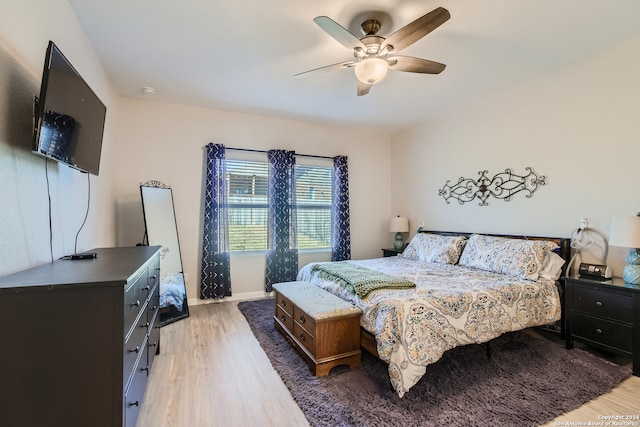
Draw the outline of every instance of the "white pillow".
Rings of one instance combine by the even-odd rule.
[[[558,280],[561,274],[562,270],[565,260],[557,254],[553,252],[547,252],[546,256],[539,274],[543,278],[551,280]]]

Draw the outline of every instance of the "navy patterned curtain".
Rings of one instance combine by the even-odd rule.
[[[348,179],[348,162],[346,156],[336,156],[334,159],[334,174],[333,193],[332,197],[333,201],[333,212],[334,216],[333,220],[332,241],[332,261],[339,261],[351,259],[350,232],[349,190]]]
[[[200,299],[220,299],[231,295],[229,239],[226,174],[225,146],[211,143],[206,146],[207,161],[206,166],[206,184],[204,198],[204,212],[202,261]]]
[[[265,284],[267,293],[272,291],[272,284],[282,282],[295,281],[298,269],[297,230],[297,219],[295,203],[295,152],[283,150],[270,150],[268,154],[269,172],[269,209],[268,248],[266,256]]]

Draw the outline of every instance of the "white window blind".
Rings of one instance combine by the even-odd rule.
[[[296,165],[296,192],[298,249],[322,249],[331,247],[332,213],[332,168],[327,167]]]
[[[230,251],[250,251],[267,249],[268,220],[268,162],[261,162],[238,160],[227,160],[227,178]],[[296,183],[298,249],[323,249],[331,247],[332,214],[332,167],[296,165],[295,171]]]
[[[266,162],[259,162],[227,160],[226,165],[227,177],[229,238],[231,251],[242,251],[267,250],[268,202],[268,166]]]

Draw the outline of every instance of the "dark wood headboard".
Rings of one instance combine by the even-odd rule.
[[[566,269],[571,257],[571,239],[569,238],[550,237],[538,236],[512,235],[484,233],[453,232],[449,231],[438,231],[421,229],[417,231],[420,233],[427,233],[451,236],[464,236],[468,237],[474,234],[509,238],[527,240],[545,240],[555,242],[560,247],[554,251],[565,260],[565,264],[563,267],[562,275],[564,276]]]

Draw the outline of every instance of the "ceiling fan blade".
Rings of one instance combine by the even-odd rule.
[[[450,14],[447,9],[438,6],[438,8],[413,21],[404,27],[398,30],[387,38],[380,47],[380,51],[389,45],[393,46],[393,51],[396,52],[409,46],[436,29],[450,18]]]
[[[359,47],[365,50],[366,46],[361,42],[359,38],[337,23],[327,16],[319,16],[314,18],[314,22],[338,42],[349,49],[354,49]]]
[[[357,82],[357,96],[362,96],[368,94],[373,84],[370,84],[364,83],[359,80]]]
[[[445,69],[446,65],[441,63],[424,59],[405,56],[394,56],[388,59],[390,69],[397,71],[430,74],[439,74]]]
[[[321,74],[353,66],[354,61],[346,61],[314,69],[299,73],[294,75],[294,77],[299,78],[305,77],[316,74]]]

